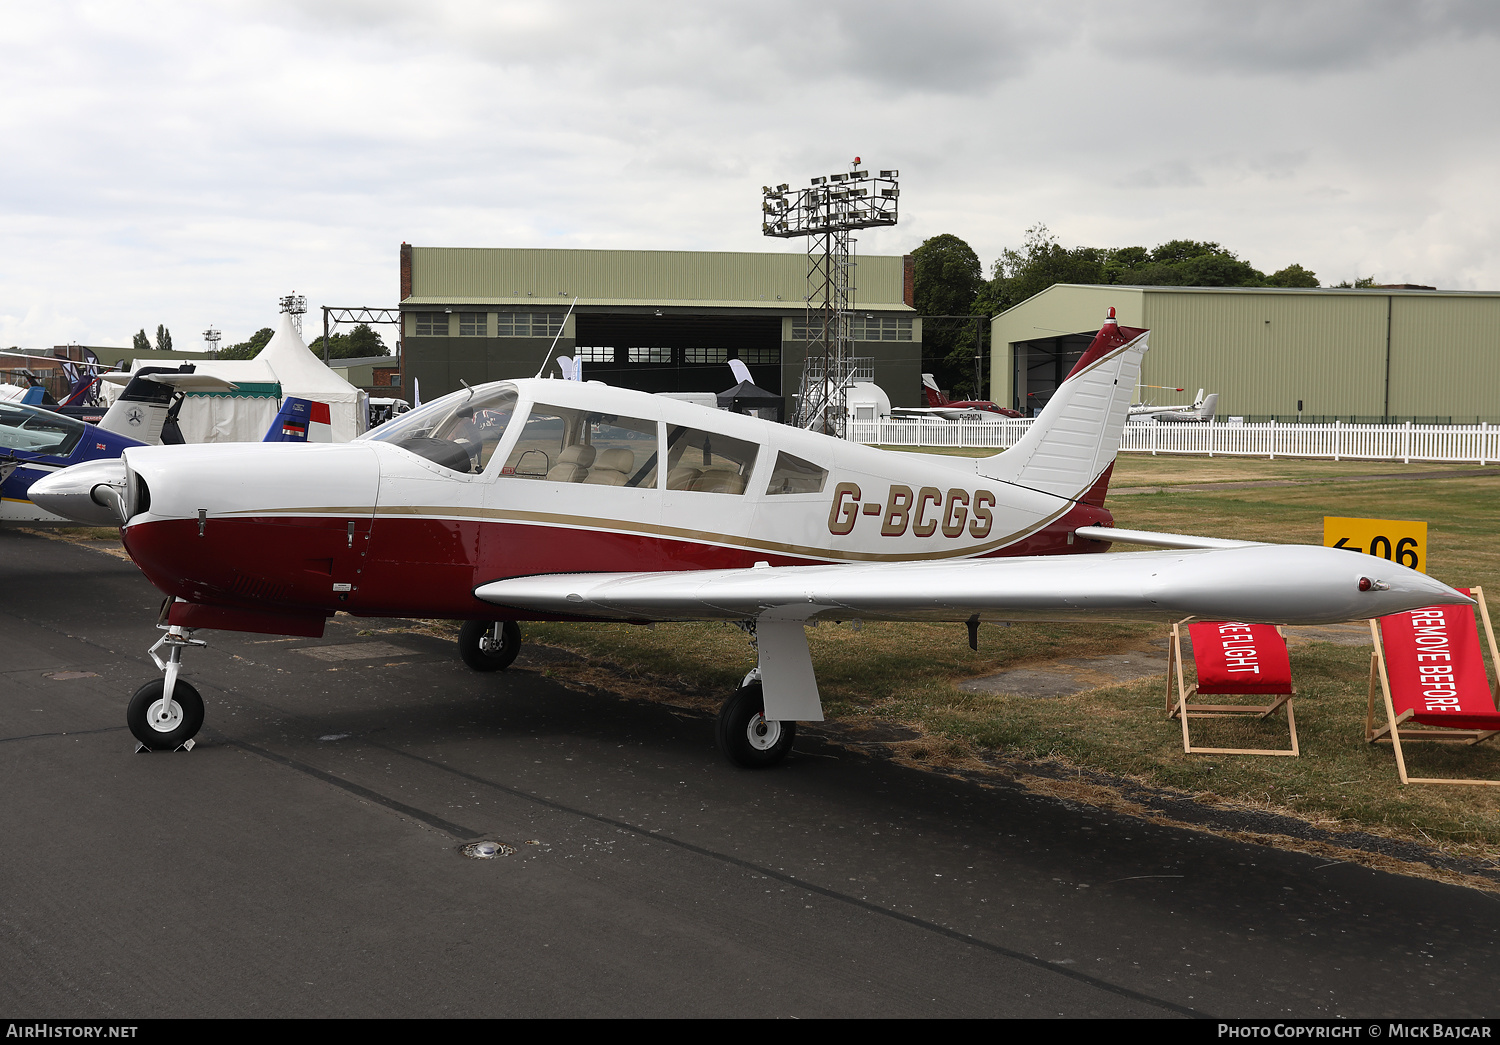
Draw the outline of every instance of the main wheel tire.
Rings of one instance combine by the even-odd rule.
[[[129,729],[141,744],[153,750],[173,750],[197,734],[204,720],[204,705],[201,697],[194,687],[179,678],[175,683],[171,703],[164,703],[165,679],[156,679],[138,688],[128,704],[126,716]]]
[[[488,648],[492,642],[491,632],[495,622],[469,620],[463,624],[458,641],[461,658],[470,668],[477,671],[493,671],[505,669],[516,659],[522,640],[519,626],[514,622],[502,623],[499,649]]]
[[[797,725],[791,721],[773,721],[765,719],[763,688],[758,681],[739,689],[724,702],[716,722],[716,740],[721,751],[737,765],[748,768],[765,768],[778,763],[792,750]]]

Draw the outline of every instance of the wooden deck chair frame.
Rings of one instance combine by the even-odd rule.
[[[1183,656],[1181,646],[1181,627],[1194,619],[1190,617],[1172,624],[1166,690],[1166,708],[1168,721],[1174,718],[1181,720],[1184,753],[1213,754],[1241,754],[1298,757],[1300,752],[1292,702],[1296,686],[1289,686],[1286,694],[1256,694],[1277,698],[1269,705],[1222,704],[1199,704],[1190,702],[1199,692],[1196,684],[1189,690],[1185,684]],[[1263,720],[1285,706],[1291,745],[1289,749],[1265,749],[1198,747],[1192,745],[1188,718],[1233,718],[1253,715]],[[1174,670],[1178,699],[1173,700],[1172,690]]]
[[[1399,779],[1402,784],[1443,784],[1500,786],[1500,780],[1487,780],[1471,778],[1418,778],[1408,776],[1402,749],[1402,743],[1425,742],[1458,743],[1473,746],[1495,737],[1500,730],[1429,727],[1402,727],[1415,712],[1410,709],[1398,717],[1395,713],[1378,619],[1371,619],[1370,624],[1375,650],[1371,657],[1366,726],[1366,743],[1389,743],[1393,746]],[[1497,679],[1500,679],[1500,656],[1482,588],[1476,587],[1469,589],[1478,606]],[[1377,730],[1375,726],[1375,698],[1377,686],[1383,695],[1387,725]],[[1492,685],[1491,696],[1495,697],[1495,689]]]

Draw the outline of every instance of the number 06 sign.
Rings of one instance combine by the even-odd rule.
[[[1427,563],[1427,523],[1422,521],[1324,517],[1324,545],[1362,552],[1389,560],[1418,571],[1425,572]]]

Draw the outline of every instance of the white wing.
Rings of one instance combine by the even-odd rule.
[[[1209,549],[1077,555],[671,572],[548,575],[495,581],[476,588],[477,598],[517,611],[625,620],[700,620],[707,619],[996,621],[1026,619],[1180,619],[1185,617],[1292,624],[1321,624],[1370,618],[1441,603],[1465,603],[1470,600],[1439,581],[1382,559],[1338,549],[1305,546],[1248,545]]]

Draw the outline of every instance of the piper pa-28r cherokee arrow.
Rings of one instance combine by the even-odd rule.
[[[346,444],[286,447],[256,444],[129,448],[121,460],[56,473],[32,487],[32,498],[56,512],[90,521],[119,520],[126,550],[169,599],[162,618],[165,679],[145,685],[132,699],[126,719],[145,747],[172,748],[189,741],[203,722],[202,699],[178,674],[182,653],[199,627],[318,637],[331,614],[464,619],[459,652],[474,669],[502,669],[516,656],[519,620],[672,621],[716,619],[741,622],[755,634],[759,663],[720,712],[716,736],[729,758],[746,767],[776,763],[790,750],[797,722],[823,719],[804,627],[820,620],[954,621],[986,621],[1204,617],[1258,622],[1323,623],[1379,616],[1466,597],[1425,575],[1358,552],[1115,530],[1103,499],[1147,342],[1146,331],[1117,326],[1112,312],[1096,339],[1022,440],[1005,453],[977,460],[883,451],[766,421],[591,382],[530,379],[494,383],[448,395]],[[1114,539],[1168,549],[1098,556]]]

